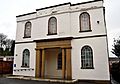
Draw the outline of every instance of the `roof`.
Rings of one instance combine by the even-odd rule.
[[[16,16],[16,17],[27,16],[25,15],[35,14],[37,12],[33,12],[29,13]]]

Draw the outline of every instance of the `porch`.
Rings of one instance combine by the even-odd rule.
[[[36,43],[36,68],[35,77],[39,78],[43,78],[43,79],[47,78],[68,79],[72,79],[72,73],[71,58],[71,39],[54,39],[50,40],[37,40]],[[61,58],[60,56],[61,54]]]

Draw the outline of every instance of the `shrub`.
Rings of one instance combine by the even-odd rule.
[[[113,63],[112,65],[111,72],[112,76],[114,79],[115,80],[120,83],[120,62],[116,63]]]

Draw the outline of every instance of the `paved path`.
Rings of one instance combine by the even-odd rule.
[[[94,83],[82,82],[77,83],[79,82],[74,83],[76,82],[72,83],[71,83],[69,82],[70,83],[66,83],[60,82],[58,83],[54,81],[49,81],[35,80],[25,79],[11,78],[0,77],[0,84],[92,84]],[[111,81],[112,83],[110,84],[120,84],[120,83],[117,83],[114,79],[113,81],[113,77]]]
[[[14,79],[4,78],[0,78],[0,84],[46,84],[46,83],[35,81],[33,81],[29,80],[31,81],[25,80]]]
[[[66,83],[62,83],[50,82],[37,81],[33,80],[24,80],[18,79],[4,78],[0,78],[0,84],[66,84]],[[81,82],[79,83],[67,83],[68,84],[93,84],[91,83]]]

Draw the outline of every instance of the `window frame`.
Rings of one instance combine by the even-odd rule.
[[[84,46],[81,48],[81,69],[94,69],[94,63],[93,63],[93,51],[91,47],[87,45],[86,46]],[[83,55],[83,52],[85,53],[86,52],[89,53],[89,56],[88,57],[86,56],[85,55],[88,55],[88,54],[84,54],[84,56],[82,56]],[[85,48],[87,48],[87,49],[89,48],[90,49],[90,51],[85,51]],[[89,64],[90,63],[91,65],[90,65],[87,67],[86,63],[88,63]],[[84,50],[84,51],[83,50]],[[91,56],[90,56],[91,55]],[[84,58],[84,59],[83,58]],[[83,66],[84,65],[84,66]]]
[[[90,16],[88,12],[84,12],[80,14],[79,18],[80,30],[79,32],[91,32],[92,30],[91,29],[91,25]],[[84,30],[84,28],[82,28],[82,17],[80,17],[84,14],[87,14],[88,15],[89,25],[88,23],[89,29],[88,30]]]
[[[50,17],[48,21],[48,34],[46,35],[57,35],[57,18],[55,17]],[[50,28],[51,29],[50,27],[52,22],[51,23],[51,19],[55,18],[53,19],[55,19],[55,24],[56,32],[54,33],[55,32],[50,32]]]
[[[22,53],[22,66],[21,67],[29,68],[30,60],[30,51],[28,49],[24,49]],[[24,55],[25,51],[28,51],[28,61],[27,59],[28,64],[26,66],[25,63],[25,56]]]
[[[24,37],[22,38],[31,38],[31,33],[32,23],[29,21],[28,20],[25,24],[24,29]],[[29,31],[30,35],[27,35],[26,32],[28,32],[27,29],[27,24],[29,24],[30,22],[30,29],[29,27],[30,30]]]

